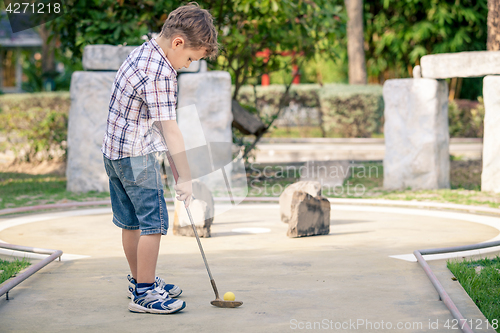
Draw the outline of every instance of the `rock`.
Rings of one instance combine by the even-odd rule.
[[[193,199],[189,207],[195,226],[200,237],[211,237],[210,228],[213,222],[214,216],[214,202],[213,197],[207,186],[198,180],[193,180]],[[188,236],[193,237],[195,236],[183,202],[181,202],[175,199],[175,208],[173,228],[173,234],[180,236]]]
[[[457,77],[479,77],[491,74],[500,74],[500,51],[473,51],[471,52],[464,52],[437,54],[423,56],[420,61],[421,73],[423,78],[441,79]]]
[[[66,175],[67,179],[67,190],[73,192],[104,191],[109,191],[109,182],[103,164],[103,159],[101,150],[102,142],[105,131],[112,85],[116,74],[115,72],[86,72],[78,71],[73,73],[70,87],[71,107],[69,112],[68,133],[68,146]]]
[[[483,168],[481,178],[481,190],[500,193],[500,129],[500,76],[486,76],[483,81],[483,91],[485,110],[484,126],[483,149]]]
[[[314,197],[321,195],[321,184],[316,181],[300,181],[286,187],[282,194],[280,195],[279,200],[281,219],[283,223],[289,223],[292,216],[292,205],[293,197],[295,192],[304,192]]]
[[[229,72],[214,71],[191,74],[183,74],[178,77],[179,92],[178,97],[178,109],[177,118],[179,127],[183,135],[187,152],[190,167],[194,168],[193,179],[199,176],[195,173],[206,174],[200,178],[215,194],[216,190],[226,191],[227,187],[220,171],[221,160],[225,166],[232,160],[232,133],[231,124],[233,120],[231,109],[231,78]],[[212,150],[212,157],[209,156],[206,147],[210,143],[222,143]],[[232,167],[230,163],[225,169],[229,179],[231,174]],[[206,173],[212,169],[213,173]]]
[[[384,81],[383,94],[385,106],[384,115],[385,121],[384,130],[386,151],[383,164],[384,170],[384,188],[391,189],[428,189],[449,188],[449,175],[450,171],[449,156],[448,107],[448,89],[445,81],[421,78],[423,79],[397,79]]]
[[[88,71],[93,70],[110,70],[117,71],[131,52],[139,46],[118,46],[103,44],[99,44],[97,45],[87,45],[84,49],[82,63],[84,69]],[[184,68],[177,71],[179,73],[187,73],[207,71],[207,65],[205,60],[191,62],[190,68]]]
[[[297,191],[293,193],[291,209],[292,207],[292,215],[288,224],[289,226],[287,233],[287,237],[301,237],[319,235],[325,235],[329,234],[330,228],[330,212],[331,208],[330,203],[326,198],[319,196],[314,197],[307,193],[302,191]]]

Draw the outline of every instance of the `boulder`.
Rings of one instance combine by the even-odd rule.
[[[198,234],[201,237],[211,237],[210,228],[213,222],[214,216],[214,202],[213,197],[207,186],[199,180],[193,180],[193,199],[190,204],[189,208]],[[175,208],[173,228],[173,234],[180,236],[188,236],[193,237],[195,236],[183,202],[179,201],[175,198]]]
[[[483,81],[483,91],[485,110],[484,126],[483,149],[483,167],[481,179],[481,190],[500,193],[500,129],[500,76],[486,76]]]
[[[293,193],[291,209],[292,209],[292,216],[288,223],[289,227],[287,233],[287,237],[301,237],[319,235],[325,235],[329,234],[330,228],[330,212],[331,208],[330,203],[326,198],[319,196],[314,197],[307,193],[302,191],[297,191]]]
[[[286,187],[282,194],[280,195],[279,200],[281,220],[285,223],[289,223],[292,216],[292,203],[293,197],[295,192],[304,192],[314,197],[321,195],[321,184],[316,181],[300,181]]]
[[[449,188],[449,174],[450,170],[449,155],[448,100],[448,89],[445,81],[421,78],[416,79],[397,79],[384,81],[383,94],[385,106],[384,113],[385,122],[384,127],[385,144],[384,169],[384,188],[391,189],[428,189]]]

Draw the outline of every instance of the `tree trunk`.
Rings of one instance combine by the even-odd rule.
[[[49,43],[50,31],[47,29],[46,24],[41,24],[39,30],[39,35],[43,41],[42,48],[42,73],[46,75],[52,75],[55,71],[55,50],[56,38],[52,38]]]
[[[348,18],[347,27],[348,49],[349,75],[349,84],[367,84],[367,79],[365,58],[364,43],[363,14],[363,0],[345,0]]]
[[[500,0],[488,0],[488,7],[487,30],[487,51],[496,51],[500,50]]]

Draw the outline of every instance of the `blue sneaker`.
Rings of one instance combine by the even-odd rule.
[[[179,296],[182,292],[182,291],[178,286],[171,284],[166,284],[164,280],[163,279],[159,277],[155,277],[155,281],[161,289],[163,289],[168,292],[169,297],[175,298],[175,297]],[[136,284],[137,284],[136,280],[130,275],[128,275],[127,278],[129,282],[128,291],[128,297],[132,299],[132,293],[134,292]]]
[[[132,298],[128,308],[131,312],[142,313],[165,314],[170,314],[175,313],[185,308],[186,304],[184,301],[170,298],[167,292],[163,289],[155,282],[152,287],[142,294],[138,295],[135,289],[132,294]]]

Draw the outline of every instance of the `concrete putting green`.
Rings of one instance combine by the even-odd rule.
[[[94,332],[234,332],[280,332],[322,330],[345,332],[449,332],[444,325],[453,319],[418,263],[400,259],[418,249],[465,245],[496,239],[499,234],[500,218],[438,211],[384,207],[332,205],[330,235],[291,239],[286,236],[287,225],[280,221],[278,204],[242,204],[216,217],[212,229],[212,238],[201,239],[220,294],[231,291],[245,304],[238,309],[221,309],[209,305],[214,296],[195,238],[173,236],[170,231],[162,240],[157,274],[185,290],[181,296],[188,306],[181,312],[173,315],[134,314],[127,310],[128,299],[126,295],[128,267],[121,246],[121,231],[112,224],[110,208],[26,215],[21,217],[0,219],[0,239],[8,243],[64,250],[66,260],[52,263],[9,292],[10,300],[0,299],[0,332],[66,332],[71,331]],[[482,332],[495,332],[487,329],[484,317],[446,268],[446,260],[441,259],[428,262],[465,318],[482,324]],[[170,220],[173,221],[173,208],[169,206]]]

